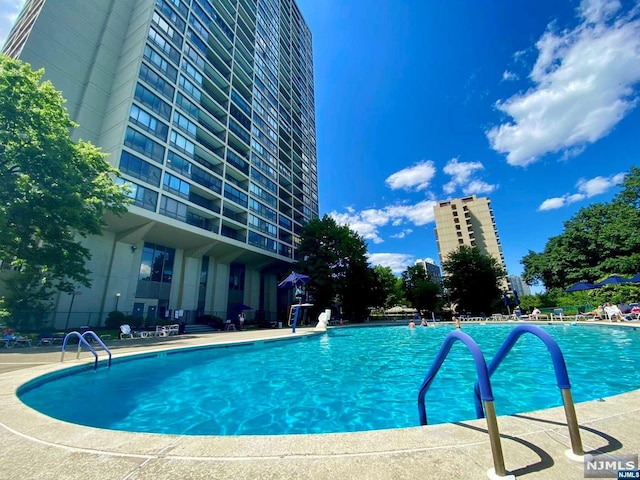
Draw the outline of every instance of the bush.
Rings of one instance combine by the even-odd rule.
[[[125,323],[125,319],[126,317],[124,313],[119,311],[112,311],[108,313],[107,318],[105,322],[105,327],[109,329],[119,329],[119,326]]]
[[[204,324],[221,331],[224,327],[224,319],[213,315],[203,315],[198,318],[197,323],[200,324]]]

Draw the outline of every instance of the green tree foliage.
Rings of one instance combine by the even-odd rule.
[[[502,297],[500,283],[504,277],[504,271],[498,261],[493,257],[484,255],[475,247],[463,245],[459,249],[450,253],[443,263],[443,269],[446,273],[444,280],[444,285],[447,290],[450,302],[456,304],[458,313],[467,312],[474,314],[484,313],[489,314]]]
[[[622,185],[623,189],[617,196],[616,200],[628,205],[635,207],[636,209],[640,209],[640,167],[635,167],[634,165],[626,175]]]
[[[89,272],[85,265],[91,254],[80,242],[83,236],[100,234],[104,224],[103,215],[107,210],[119,214],[126,212],[127,198],[122,188],[114,183],[113,176],[118,172],[105,161],[105,154],[88,142],[72,140],[70,132],[76,125],[70,120],[61,95],[50,82],[42,82],[43,71],[32,71],[29,65],[0,55],[0,259],[11,264],[14,270],[7,278],[7,292],[0,307],[5,315],[27,306],[31,309],[47,309],[51,294],[57,291],[71,292],[79,285],[90,286]]]
[[[353,321],[362,320],[368,316],[375,276],[372,268],[368,266],[366,242],[347,226],[338,225],[333,218],[326,215],[321,219],[313,219],[304,226],[298,251],[299,262],[296,269],[312,278],[308,288],[314,292],[317,309],[321,311],[335,303],[341,303],[344,315]]]
[[[374,285],[371,297],[372,301],[371,306],[373,307],[388,308],[396,304],[397,301],[396,286],[398,278],[393,273],[390,267],[385,267],[377,265],[373,267],[374,279]]]
[[[409,302],[413,307],[422,312],[429,310],[434,312],[440,301],[441,290],[439,286],[429,280],[427,273],[423,267],[419,266],[409,266],[402,274],[403,289],[406,297]]]
[[[640,199],[640,169],[634,166],[626,176],[622,185],[623,189],[612,202],[593,204],[578,211],[576,215],[564,223],[564,230],[560,235],[550,238],[541,254],[531,251],[520,261],[524,267],[523,278],[528,284],[542,283],[546,289],[558,288],[563,289],[578,281],[587,281],[592,282],[612,274],[631,275],[640,272],[640,238],[637,234],[637,227],[640,223],[640,210],[638,206]]]

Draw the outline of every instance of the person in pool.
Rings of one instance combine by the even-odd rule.
[[[411,320],[408,325],[409,328],[412,329],[416,327],[415,322],[412,320]]]

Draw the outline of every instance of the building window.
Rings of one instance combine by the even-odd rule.
[[[166,141],[168,130],[168,126],[154,117],[154,116],[134,104],[130,108],[130,116],[129,118],[130,122],[152,134],[162,141]]]
[[[128,147],[136,151],[157,162],[162,164],[164,159],[164,147],[158,143],[152,140],[143,134],[129,127],[126,130],[125,142],[123,143]]]
[[[137,84],[134,97],[139,103],[149,108],[155,113],[156,113],[166,120],[170,120],[171,110],[171,106],[156,95],[150,90],[140,84]]]
[[[122,151],[119,166],[120,171],[154,186],[159,186],[160,180],[161,169],[149,163],[126,151]]]
[[[159,213],[166,216],[185,222],[187,218],[187,205],[170,198],[163,195],[161,198],[160,207]]]
[[[152,69],[145,64],[143,62],[141,65],[139,76],[140,79],[149,85],[154,88],[154,90],[160,93],[168,99],[172,101],[173,100],[174,88],[165,80],[161,77]]]
[[[144,58],[146,59],[168,77],[171,81],[175,82],[177,78],[177,69],[171,65],[159,54],[148,45],[146,45],[144,52]]]
[[[277,241],[273,240],[258,234],[252,231],[249,231],[248,236],[248,243],[259,248],[270,251],[275,253],[277,249]]]
[[[135,183],[120,178],[116,178],[116,183],[123,185],[127,185],[129,189],[127,196],[133,200],[132,204],[150,211],[155,211],[157,205],[158,193],[148,188],[146,188]]]
[[[143,298],[168,299],[172,280],[175,255],[175,249],[145,242],[139,272],[138,284],[136,293],[136,297]]]
[[[168,191],[174,194],[189,200],[190,187],[189,183],[174,176],[166,172],[163,179],[163,188]]]

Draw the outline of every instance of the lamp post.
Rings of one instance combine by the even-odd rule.
[[[116,292],[116,298],[115,311],[118,311],[118,307],[119,301],[121,295],[122,294],[118,292],[117,294]]]
[[[78,291],[72,291],[74,292],[69,292],[69,293],[72,297],[70,304],[69,310],[67,315],[65,327],[65,332],[67,331],[71,313],[75,297],[75,296],[80,295],[83,293]]]

